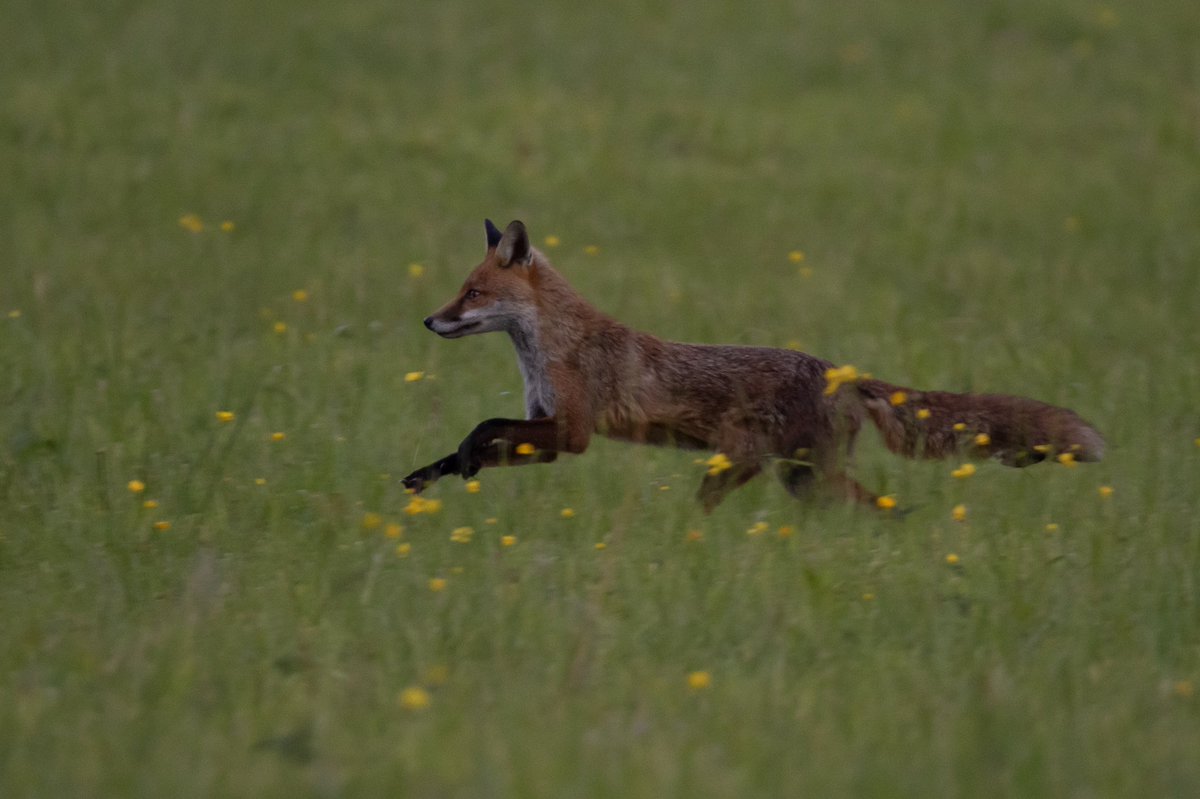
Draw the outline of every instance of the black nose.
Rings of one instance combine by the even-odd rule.
[[[431,315],[430,317],[426,317],[423,321],[425,327],[431,330],[433,329],[433,318]]]

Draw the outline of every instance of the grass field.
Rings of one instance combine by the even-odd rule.
[[[661,3],[553,4],[501,10],[486,3],[44,2],[0,10],[0,796],[133,796],[889,796],[1200,796],[1200,164],[1200,19],[1192,2]],[[956,463],[901,462],[865,433],[856,474],[914,509],[900,520],[830,504],[800,505],[770,480],[755,481],[706,518],[691,499],[703,471],[690,454],[604,442],[553,466],[482,472],[478,494],[449,479],[430,490],[442,510],[410,516],[399,476],[451,450],[480,418],[521,415],[519,371],[503,336],[443,342],[420,325],[483,256],[483,217],[524,220],[559,269],[600,307],[632,325],[678,340],[794,346],[913,387],[1021,393],[1077,409],[1107,435],[1109,455],[1100,465],[1012,470],[986,463],[967,481],[950,478]]]

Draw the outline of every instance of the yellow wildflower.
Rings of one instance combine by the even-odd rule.
[[[711,476],[715,476],[726,470],[730,469],[733,465],[727,456],[722,453],[718,452],[702,463],[707,466],[707,474]]]
[[[889,398],[889,402],[892,406],[897,407],[905,404],[908,399],[906,392],[902,391],[894,391]]]
[[[523,456],[528,456],[533,455],[536,451],[536,447],[531,443],[525,442],[517,445],[515,449],[515,454]]]
[[[286,433],[278,431],[271,434],[271,442],[283,442],[286,438]]]
[[[806,255],[803,251],[797,250],[793,250],[788,253],[788,260],[794,264],[798,264],[802,262],[806,259]]]
[[[383,520],[381,514],[374,512],[366,512],[363,517],[361,522],[363,530],[374,530],[381,526]]]
[[[139,494],[143,492],[146,486],[143,481],[135,479],[128,482],[127,489],[134,494]]]
[[[699,691],[707,689],[711,686],[712,679],[711,674],[707,671],[693,671],[687,675],[687,687],[693,691]]]
[[[301,288],[293,291],[291,296],[293,300],[298,303],[304,303],[308,301],[310,297],[309,292],[305,289]]]
[[[1071,467],[1072,468],[1078,465],[1074,453],[1066,452],[1058,455],[1056,459],[1061,464],[1067,467]]]
[[[431,592],[439,592],[444,591],[447,586],[447,581],[445,578],[435,577],[428,580],[428,587]]]
[[[284,321],[278,321],[273,324],[273,332],[279,336],[287,332],[288,326]]]
[[[408,266],[408,273],[411,278],[418,279],[424,275],[425,271],[425,267],[419,263],[410,263]]]
[[[778,528],[777,533],[778,537],[782,539],[790,538],[794,533],[794,528],[789,525],[784,525]]]
[[[931,416],[931,411],[926,408],[921,408],[916,411],[916,418],[923,421],[929,419]]]
[[[862,600],[865,602],[870,602],[875,600],[875,594],[871,592],[864,592],[862,595]]]
[[[760,535],[770,529],[770,524],[763,521],[759,521],[746,530],[747,535],[754,536]]]
[[[385,536],[389,538],[399,538],[403,535],[404,527],[398,523],[394,522],[389,522],[385,528]]]
[[[546,236],[543,241],[544,245],[548,248],[553,248],[558,247],[561,243],[560,238],[556,235],[551,234]]]
[[[466,493],[476,494],[480,492],[481,488],[481,484],[479,480],[473,480],[466,481],[465,486]]]
[[[967,507],[963,504],[957,504],[952,510],[952,519],[957,522],[964,522],[967,517]]]
[[[406,383],[411,383],[421,381],[425,376],[425,371],[410,371],[405,374],[404,379]]]
[[[416,712],[426,710],[431,704],[431,695],[423,688],[419,686],[410,686],[401,691],[398,697],[398,703],[404,710]]]
[[[180,226],[189,232],[194,233],[199,233],[204,231],[205,227],[203,220],[197,215],[193,213],[187,213],[180,217],[178,221]]]
[[[965,479],[970,477],[975,474],[976,468],[974,464],[970,463],[964,463],[959,468],[955,469],[951,472],[952,477],[959,479]]]
[[[561,509],[560,514],[561,518],[565,519],[569,519],[574,518],[576,514],[575,510],[569,507]]]
[[[1037,444],[1032,447],[1034,451],[1040,454],[1048,454],[1052,449],[1051,445],[1047,444]]]
[[[825,376],[827,383],[823,393],[827,396],[835,394],[844,384],[852,384],[870,376],[865,373],[861,373],[852,365],[830,368],[825,371]]]
[[[167,520],[160,520],[155,522],[154,522],[152,526],[155,531],[160,532],[165,532],[171,530],[172,523]]]
[[[960,560],[958,555],[954,553],[950,553],[945,556],[945,560],[946,564],[953,566],[958,564]]]
[[[876,499],[876,503],[877,507],[883,510],[889,511],[893,509],[897,506],[897,501],[893,495],[884,495],[886,496],[881,496]]]
[[[991,442],[990,436],[986,433],[978,433],[974,439],[974,444],[979,447],[987,447]]]
[[[513,535],[503,535],[500,540],[502,546],[506,547],[510,547],[514,546],[517,542],[517,537]]]
[[[396,555],[400,558],[407,558],[411,552],[412,545],[408,542],[402,542],[397,545],[395,549]]]
[[[413,495],[409,502],[404,508],[404,512],[409,516],[418,515],[423,513],[432,514],[437,513],[441,508],[441,501],[434,499],[426,499],[418,495]]]
[[[484,523],[490,525],[494,525],[498,523],[498,519],[495,517],[489,517],[484,519]]]
[[[597,542],[594,546],[594,550],[600,551],[604,550],[607,546],[605,542]]]
[[[1058,532],[1060,528],[1059,524],[1051,522],[1046,524],[1044,529],[1047,534],[1052,534]]]
[[[1107,499],[1111,497],[1115,490],[1112,486],[1106,485],[1102,485],[1097,489],[1099,496],[1103,499]]]
[[[599,254],[600,250],[599,246],[592,244],[594,245],[588,245],[584,247],[584,254],[591,256],[595,256]]]
[[[220,223],[220,230],[225,233],[230,233],[234,231],[236,227],[235,223],[231,220],[225,220]]]
[[[232,422],[236,419],[234,412],[222,410],[215,413],[215,417],[219,423],[228,423]]]
[[[264,486],[268,483],[265,477],[259,477],[254,480],[255,485],[260,486]]]
[[[159,502],[155,499],[147,499],[142,503],[142,507],[147,510],[156,509],[159,507]]]
[[[451,533],[450,540],[456,543],[468,543],[472,540],[474,533],[473,527],[463,526],[454,529]]]
[[[694,529],[688,531],[686,535],[686,540],[689,542],[698,542],[704,539],[703,532],[699,530]]]
[[[22,315],[22,311],[19,309],[13,309],[8,312],[7,316],[11,319],[19,319]]]
[[[953,430],[956,432],[962,432],[966,430],[966,424],[963,422],[958,422],[953,425]]]

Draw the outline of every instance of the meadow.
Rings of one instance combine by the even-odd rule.
[[[984,2],[549,3],[517,9],[476,2],[46,2],[0,10],[0,797],[124,796],[705,797],[790,796],[1200,796],[1200,45],[1194,2]],[[596,305],[629,324],[677,340],[795,347],[915,388],[1019,393],[1076,409],[1108,438],[1103,463],[1010,470],[991,462],[956,480],[957,462],[902,462],[864,432],[855,474],[911,511],[903,516],[790,498],[775,481],[758,479],[705,517],[692,498],[705,468],[693,454],[602,441],[554,465],[482,472],[477,487],[446,478],[414,506],[398,478],[452,449],[479,419],[523,413],[512,345],[499,335],[444,342],[420,325],[484,255],[483,219],[522,219],[553,262]]]

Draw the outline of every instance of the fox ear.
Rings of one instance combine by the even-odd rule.
[[[499,241],[496,249],[498,260],[500,266],[508,266],[514,264],[528,264],[532,259],[532,253],[526,229],[523,223],[519,221],[513,221],[508,226]]]
[[[485,219],[485,228],[487,240],[487,249],[495,249],[503,237],[501,233],[490,219]]]

